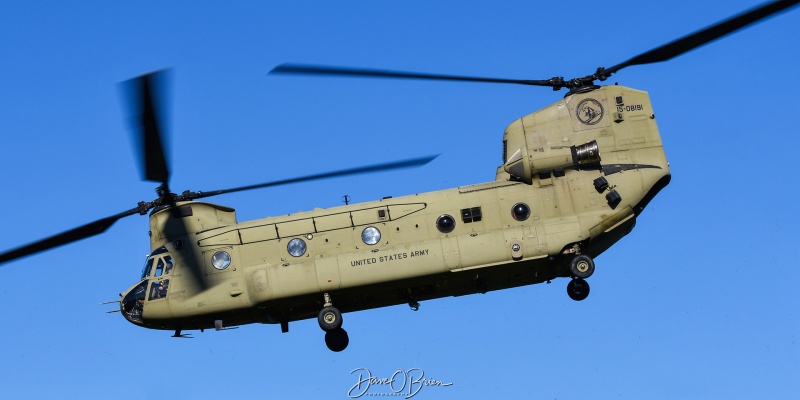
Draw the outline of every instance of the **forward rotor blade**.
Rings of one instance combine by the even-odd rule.
[[[159,106],[160,82],[165,79],[166,71],[156,71],[127,81],[133,96],[131,107],[133,108],[136,122],[136,141],[140,147],[142,164],[145,180],[167,184],[169,180],[169,169],[163,143],[162,129]]]
[[[640,65],[665,61],[690,51],[768,17],[785,10],[798,4],[800,0],[784,0],[771,2],[738,15],[679,39],[636,56],[622,63],[605,70],[606,77],[627,66]]]
[[[138,214],[140,209],[135,208],[79,227],[56,235],[18,248],[4,253],[0,254],[0,264],[16,259],[54,248],[63,245],[97,235],[105,231],[118,220],[128,215]]]
[[[352,175],[368,173],[421,166],[427,164],[439,155],[417,158],[354,168],[288,179],[259,184],[229,189],[204,192],[199,192],[195,198],[203,198],[223,194],[255,189],[302,182]]]
[[[388,78],[414,79],[425,80],[464,81],[475,82],[500,83],[507,83],[540,86],[552,86],[551,80],[525,80],[461,76],[434,74],[407,72],[367,69],[361,69],[342,67],[310,65],[292,64],[283,64],[274,68],[269,72],[273,74],[327,75],[340,76]]]

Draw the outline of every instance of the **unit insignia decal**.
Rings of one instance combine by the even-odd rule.
[[[590,98],[588,98],[581,101],[576,108],[576,116],[580,122],[586,125],[593,125],[597,123],[602,119],[604,112],[602,104],[597,100]]]

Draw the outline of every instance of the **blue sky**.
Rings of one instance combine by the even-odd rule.
[[[566,280],[487,294],[423,302],[418,313],[399,306],[344,315],[352,343],[342,354],[328,351],[315,320],[293,323],[287,335],[274,325],[250,325],[232,331],[195,333],[192,340],[171,339],[170,332],[140,329],[98,303],[112,300],[137,280],[148,245],[146,217],[121,219],[105,234],[0,267],[0,346],[4,366],[0,390],[6,398],[346,398],[362,367],[380,379],[413,367],[453,386],[423,388],[414,398],[642,399],[794,398],[800,391],[800,319],[794,287],[798,255],[798,168],[794,152],[800,145],[796,94],[800,11],[794,10],[665,63],[627,68],[608,80],[649,92],[672,171],[672,183],[649,205],[632,233],[598,259],[590,297],[579,304],[566,297]],[[316,182],[217,197],[212,201],[236,208],[239,221],[339,205],[344,194],[358,202],[493,181],[504,128],[515,119],[557,101],[565,92],[511,85],[267,76],[269,70],[284,61],[521,79],[583,76],[757,5],[756,1],[734,0],[713,4],[693,1],[453,2],[400,1],[238,2],[38,2],[9,0],[0,2],[0,115],[3,228],[0,237],[3,251],[133,207],[138,201],[155,199],[154,185],[140,180],[119,83],[144,72],[171,67],[169,128],[173,190],[212,190],[437,153],[443,154],[424,168]]]

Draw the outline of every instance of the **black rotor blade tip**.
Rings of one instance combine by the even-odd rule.
[[[604,76],[609,76],[627,66],[641,65],[666,61],[728,35],[771,16],[775,15],[797,5],[800,0],[785,0],[771,2],[739,14],[698,31],[638,55],[626,61],[605,70]]]
[[[37,253],[97,235],[104,232],[118,220],[121,218],[138,213],[139,209],[136,208],[86,224],[81,226],[33,243],[0,254],[0,264]]]
[[[167,184],[169,180],[169,170],[165,147],[163,100],[163,91],[164,83],[167,79],[167,70],[160,70],[134,78],[126,82],[128,87],[132,114],[134,137],[134,142],[137,148],[144,179],[150,181]]]

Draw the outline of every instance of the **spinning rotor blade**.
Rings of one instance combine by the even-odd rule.
[[[410,79],[462,81],[496,83],[507,83],[540,86],[552,86],[551,80],[525,80],[494,78],[475,77],[433,74],[367,69],[348,68],[344,67],[323,66],[292,64],[282,64],[272,69],[269,73],[286,74],[319,75],[350,76],[359,77],[393,78]]]
[[[134,111],[136,122],[136,141],[140,147],[141,159],[145,180],[161,183],[167,187],[169,179],[169,170],[162,139],[161,119],[159,117],[158,98],[160,82],[164,80],[165,71],[156,71],[130,80],[126,82],[129,86],[132,94],[131,107]]]
[[[800,0],[785,0],[771,2],[659,47],[636,56],[624,62],[607,69],[600,67],[594,74],[570,80],[565,80],[561,77],[556,77],[546,80],[526,80],[459,76],[353,68],[311,65],[283,64],[274,68],[270,73],[313,75],[324,75],[387,78],[395,78],[499,83],[507,83],[540,86],[548,86],[556,90],[566,87],[572,89],[590,87],[594,84],[594,80],[605,80],[614,73],[627,66],[649,64],[668,60],[734,32],[770,16],[795,6]]]
[[[4,253],[0,254],[0,264],[19,258],[50,249],[73,242],[97,235],[105,231],[118,220],[126,216],[139,213],[139,208],[135,208],[109,217],[104,218],[82,226],[24,246],[18,248]]]
[[[770,16],[785,10],[800,3],[800,0],[784,0],[768,3],[686,36],[636,56],[626,61],[605,70],[606,74],[602,79],[627,66],[648,64],[665,61],[690,51],[750,25]]]
[[[124,217],[136,214],[144,215],[149,210],[160,205],[166,205],[162,197],[150,203],[141,202],[138,207],[93,222],[53,236],[0,254],[0,264],[19,258],[94,236],[104,232],[118,220]],[[174,204],[175,201],[183,201],[248,190],[301,182],[351,175],[414,167],[426,164],[439,156],[437,155],[348,169],[265,183],[229,189],[206,192],[185,192],[180,195],[169,194],[169,203]],[[192,276],[201,288],[205,290],[207,286],[199,271],[193,268],[189,268]],[[182,219],[178,218],[176,222],[182,224],[183,228],[177,230],[186,234],[190,233]],[[189,255],[190,259],[188,265],[198,265],[193,255]]]
[[[151,202],[139,202],[137,207],[81,226],[0,254],[0,264],[97,235],[104,232],[119,219],[135,214],[146,215],[148,211],[158,207],[174,207],[178,201],[187,201],[222,194],[286,184],[380,171],[420,166],[431,161],[438,156],[432,156],[348,169],[236,188],[209,192],[196,192],[186,191],[179,195],[169,192],[168,184],[170,175],[159,122],[156,86],[165,71],[157,71],[125,82],[132,96],[132,104],[136,117],[136,138],[141,147],[141,157],[144,179],[162,183],[157,192],[159,197]],[[185,255],[190,274],[201,289],[208,288],[202,273],[196,268],[200,263],[196,256],[190,252]],[[175,218],[174,223],[178,224],[176,231],[186,235],[191,233],[182,218]]]
[[[407,168],[425,165],[437,157],[437,155],[399,161],[360,167],[294,178],[252,185],[229,189],[194,193],[192,199],[209,197],[217,195],[255,189],[275,186],[303,182],[344,176],[376,172],[397,169]]]

